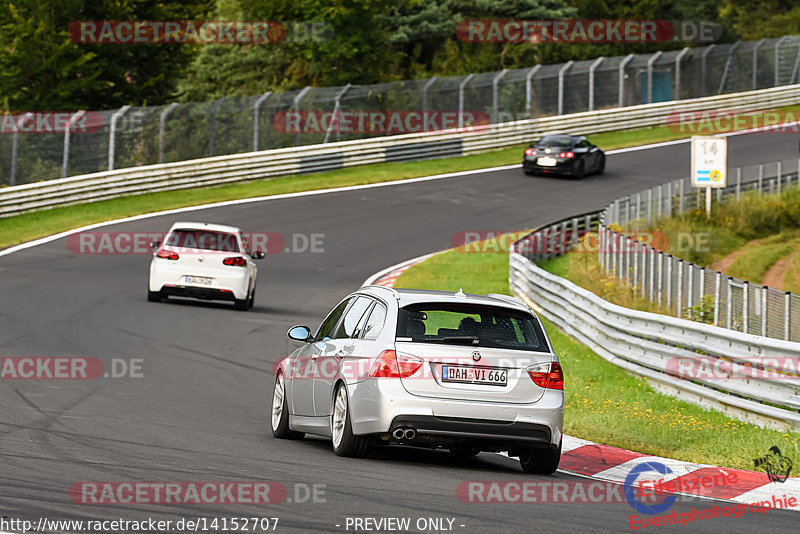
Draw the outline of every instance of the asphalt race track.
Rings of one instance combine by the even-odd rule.
[[[580,480],[563,472],[551,477],[525,476],[515,460],[489,453],[463,460],[445,453],[395,448],[379,450],[366,460],[337,458],[325,440],[281,441],[269,433],[268,410],[272,392],[271,364],[296,346],[284,334],[295,323],[315,327],[331,307],[372,273],[411,257],[449,247],[454,234],[461,231],[508,231],[527,228],[600,207],[617,196],[689,174],[689,143],[609,155],[606,174],[577,180],[526,176],[517,169],[420,182],[251,203],[156,217],[105,227],[105,231],[162,232],[177,220],[200,220],[240,226],[247,231],[269,231],[284,234],[323,234],[324,253],[282,253],[268,256],[260,265],[256,307],[248,313],[234,311],[229,305],[177,300],[159,304],[144,299],[149,255],[83,255],[71,253],[63,239],[0,257],[0,357],[78,356],[99,358],[109,373],[113,360],[141,360],[141,376],[82,380],[4,380],[0,385],[0,515],[26,519],[172,519],[206,517],[279,517],[278,532],[345,531],[347,517],[405,517],[454,519],[452,530],[465,533],[629,531],[629,504],[469,504],[455,497],[459,482],[475,480]],[[84,505],[71,502],[68,488],[78,481],[274,481],[286,486],[290,502],[272,505]],[[729,167],[798,157],[796,134],[754,134],[729,138]],[[797,532],[797,515],[788,511],[690,523],[681,531]],[[693,503],[675,503],[678,513],[715,504],[698,500]],[[312,485],[325,492],[314,501],[304,498]]]

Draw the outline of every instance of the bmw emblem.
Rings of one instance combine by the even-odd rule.
[[[472,353],[472,360],[476,362],[481,360],[481,355],[478,351]]]

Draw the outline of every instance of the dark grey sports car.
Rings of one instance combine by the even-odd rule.
[[[605,152],[582,136],[558,134],[545,136],[525,150],[522,164],[525,174],[560,174],[572,176],[581,179],[587,174],[595,173],[602,174],[605,168]]]

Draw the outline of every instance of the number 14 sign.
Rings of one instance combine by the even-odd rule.
[[[692,185],[696,187],[719,188],[726,188],[727,168],[727,137],[701,136],[692,136],[691,141],[691,169]]]

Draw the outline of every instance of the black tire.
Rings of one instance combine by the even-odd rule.
[[[337,388],[334,397],[334,404],[330,421],[333,450],[337,456],[346,457],[362,458],[366,456],[369,444],[366,437],[353,435],[351,421],[348,398],[345,386],[341,383]],[[337,433],[334,427],[336,418],[344,422],[341,432],[341,436],[337,444]],[[343,410],[343,414],[337,414],[337,406],[339,410]]]
[[[580,159],[577,169],[574,174],[574,177],[579,180],[583,179],[585,175],[585,161]]]
[[[248,306],[249,308],[253,308],[254,307],[255,297],[255,287],[254,287],[251,293],[250,297],[248,301]]]
[[[151,302],[161,302],[162,298],[162,295],[160,291],[153,292],[148,290],[147,295],[147,300]]]
[[[276,377],[273,395],[270,413],[271,417],[270,419],[271,429],[274,437],[281,439],[302,439],[305,434],[301,432],[290,430],[288,422],[288,411],[286,407],[285,391],[282,380],[283,376],[280,372]],[[280,415],[276,418],[276,402],[280,402]],[[278,401],[276,393],[280,383],[282,393]]]
[[[604,155],[601,158],[597,171],[598,176],[603,174],[605,169],[606,159]]]
[[[234,307],[236,310],[243,311],[247,311],[249,308],[249,304],[250,300],[248,296],[247,298],[241,300],[237,299],[234,300]]]
[[[525,473],[550,475],[557,471],[560,461],[562,447],[560,442],[557,449],[528,449],[521,452],[519,458],[522,469]]]
[[[523,168],[523,171],[526,175],[531,176],[536,176],[537,174],[536,170]]]

